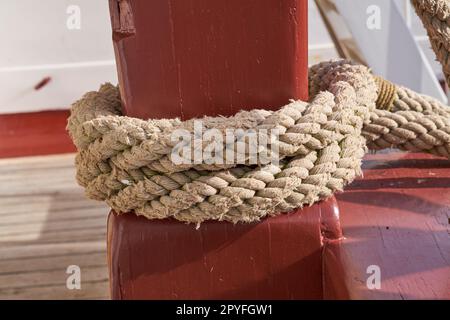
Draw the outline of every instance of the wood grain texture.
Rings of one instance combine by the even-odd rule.
[[[74,154],[6,159],[0,159],[0,299],[109,299],[108,286],[108,275],[106,261],[106,227],[107,207],[102,203],[88,200],[84,197],[82,189],[75,184]],[[68,265],[78,265],[81,270],[81,290],[70,290],[66,289],[67,269]]]

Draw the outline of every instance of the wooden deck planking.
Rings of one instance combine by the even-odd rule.
[[[84,197],[83,190],[75,183],[74,154],[57,155],[22,158],[0,159],[0,299],[109,299],[109,289],[106,256],[106,223],[108,208],[103,203],[88,200]],[[66,288],[67,270],[68,265],[78,265],[81,270],[81,290],[70,290]]]

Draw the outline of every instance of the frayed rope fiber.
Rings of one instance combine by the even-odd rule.
[[[89,92],[73,105],[68,123],[69,133],[78,149],[76,161],[78,183],[84,187],[89,198],[104,201],[117,212],[133,212],[151,219],[173,218],[190,223],[200,223],[206,220],[217,220],[235,222],[250,222],[315,203],[339,191],[361,174],[361,161],[368,148],[374,150],[395,147],[403,150],[427,152],[439,156],[450,158],[450,109],[435,99],[374,77],[366,67],[343,60],[320,63],[309,69],[309,93],[312,98],[310,102],[294,101],[277,111],[258,110],[242,111],[231,117],[205,117],[201,120],[206,128],[215,128],[222,132],[226,129],[253,129],[257,132],[263,129],[277,129],[280,134],[270,145],[277,146],[280,160],[279,165],[245,165],[199,163],[175,165],[170,155],[176,143],[171,140],[172,133],[179,128],[193,133],[194,120],[182,121],[175,119],[151,120],[146,121],[121,115],[121,105],[118,88],[109,84],[102,85],[98,92]]]

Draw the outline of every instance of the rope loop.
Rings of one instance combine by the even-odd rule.
[[[104,84],[99,91],[88,93],[73,105],[68,123],[68,131],[78,149],[76,161],[78,183],[84,187],[89,198],[106,201],[116,212],[133,212],[151,219],[173,218],[190,223],[200,223],[206,220],[217,220],[235,222],[250,222],[315,203],[340,191],[361,174],[361,161],[368,148],[375,150],[393,147],[410,151],[422,151],[450,158],[450,112],[448,107],[433,99],[373,76],[366,67],[344,60],[320,63],[310,68],[309,79],[310,102],[292,101],[278,111],[257,110],[242,111],[231,117],[207,117],[185,121],[177,119],[143,120],[122,116],[118,87]],[[210,141],[179,146],[180,132],[188,136],[191,143],[198,136],[204,137],[215,132],[219,134],[212,147]],[[180,150],[204,156],[192,161],[177,162]],[[250,131],[259,138],[253,141],[246,135]],[[199,121],[204,131],[196,132]],[[227,140],[230,131],[238,134]],[[227,155],[233,153],[232,162]]]

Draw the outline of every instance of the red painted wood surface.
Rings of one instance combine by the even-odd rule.
[[[307,0],[185,0],[181,1],[159,0],[111,0],[110,4],[114,37],[114,45],[122,96],[127,115],[143,118],[155,118],[180,117],[184,119],[206,115],[231,115],[242,109],[252,109],[257,108],[276,109],[294,99],[307,100]]]
[[[74,152],[75,148],[65,129],[69,113],[68,109],[63,111],[48,111],[28,113],[8,114],[0,115],[0,158],[19,157],[24,156],[41,155]]]
[[[383,299],[450,299],[450,164],[448,160],[424,154],[396,152],[367,155],[363,164],[364,178],[359,179],[349,186],[344,193],[337,196],[341,213],[341,222],[345,238],[345,241],[330,241],[325,245],[324,254],[325,271],[324,276],[326,298]],[[366,285],[368,277],[367,268],[372,265],[379,266],[381,273],[381,289],[369,290]]]
[[[319,299],[323,298],[322,276],[323,272],[322,247],[324,242],[335,241],[341,237],[337,222],[338,214],[335,198],[331,198],[327,202],[314,205],[298,212],[267,219],[258,223],[234,225],[230,223],[218,222],[204,222],[197,231],[194,225],[186,225],[174,220],[152,221],[130,214],[120,215],[110,214],[108,222],[108,256],[110,269],[111,297],[115,299]]]

